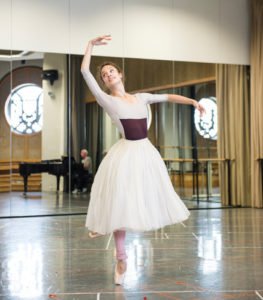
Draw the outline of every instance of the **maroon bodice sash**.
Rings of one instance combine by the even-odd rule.
[[[145,118],[141,119],[120,119],[121,122],[124,129],[125,137],[128,140],[138,140],[143,139],[147,137],[147,119]]]

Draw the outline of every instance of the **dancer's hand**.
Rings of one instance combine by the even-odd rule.
[[[111,35],[103,35],[89,41],[87,46],[85,52],[82,62],[81,67],[81,72],[83,73],[87,72],[88,69],[89,71],[91,56],[92,52],[94,44],[95,45],[106,45],[111,39]]]
[[[104,36],[100,36],[89,41],[89,43],[93,45],[93,46],[96,45],[104,45],[108,44],[108,40],[109,42],[112,38],[111,35],[102,35]]]
[[[194,101],[193,105],[200,113],[201,118],[206,112],[206,111],[203,105],[201,105],[198,101]]]

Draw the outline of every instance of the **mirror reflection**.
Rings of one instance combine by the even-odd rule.
[[[83,80],[80,70],[82,56],[53,53],[38,53],[26,51],[3,51],[1,53],[0,93],[1,97],[0,127],[1,131],[0,158],[0,181],[1,216],[38,215],[78,213],[86,213],[89,201],[89,194],[93,178],[101,161],[109,149],[120,137],[116,127],[97,103]],[[220,195],[217,154],[217,140],[209,136],[216,126],[215,114],[213,108],[207,120],[195,120],[195,110],[189,106],[167,103],[152,104],[149,112],[152,119],[148,134],[151,141],[160,152],[165,162],[171,179],[176,191],[189,207],[202,206],[220,206]],[[132,93],[140,92],[161,93],[174,93],[197,99],[211,99],[216,105],[215,84],[215,64],[141,59],[103,57],[95,56],[92,61],[91,70],[95,75],[97,66],[104,61],[111,61],[121,66],[124,71],[126,90]],[[88,172],[84,171],[82,162],[87,156],[90,163]],[[195,159],[199,159],[198,165]]]
[[[10,150],[10,127],[7,125],[4,113],[5,107],[5,103],[10,93],[11,85],[11,78],[10,76],[11,64],[10,58],[11,54],[11,50],[0,50],[0,65],[1,63],[0,72],[0,125],[0,184],[0,188],[1,196],[11,191],[11,184],[10,163],[11,159]],[[0,206],[0,216],[10,216],[10,211],[9,200],[1,197]]]

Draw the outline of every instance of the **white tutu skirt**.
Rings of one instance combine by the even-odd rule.
[[[165,165],[159,153],[147,138],[139,140],[133,141],[122,139],[113,145],[101,163],[97,172],[92,186],[89,206],[86,221],[86,225],[90,230],[103,234],[107,234],[116,230],[145,231],[158,229],[168,225],[181,222],[187,219],[190,214],[186,207],[174,190]]]

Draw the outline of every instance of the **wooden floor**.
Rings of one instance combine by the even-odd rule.
[[[168,226],[161,230],[151,232],[127,234],[126,247],[128,254],[128,268],[123,286],[115,286],[113,282],[113,274],[115,262],[113,236],[109,235],[94,239],[89,239],[85,225],[85,215],[52,216],[46,217],[29,217],[0,219],[0,239],[1,273],[0,300],[22,299],[42,300],[46,299],[83,300],[113,300],[153,300],[206,299],[210,300],[225,299],[263,299],[263,209],[213,209],[191,210],[191,216],[186,222],[172,226]],[[86,197],[79,196],[75,201],[79,204],[71,211],[83,211],[88,205]],[[47,200],[42,194],[42,198],[30,198],[27,207],[31,213],[35,212],[37,201],[43,202]],[[46,203],[41,206],[47,212],[53,211],[54,207]],[[57,211],[64,211],[62,200],[58,198]],[[18,205],[19,200],[15,194],[12,205]],[[22,203],[20,212],[25,212],[26,204]]]
[[[191,213],[190,219],[183,223],[166,227],[160,230],[142,233],[127,233],[126,246],[128,254],[128,269],[123,287],[113,285],[113,274],[115,258],[114,242],[112,234],[92,240],[88,237],[88,231],[85,227],[86,212],[89,204],[89,194],[78,194],[29,192],[25,198],[22,192],[0,193],[0,239],[1,273],[0,300],[19,299],[67,299],[83,300],[96,299],[137,299],[145,300],[156,299],[196,299],[263,299],[263,209],[231,208],[222,209],[220,202],[216,199],[206,202],[205,198],[198,202],[194,199],[184,200]]]

